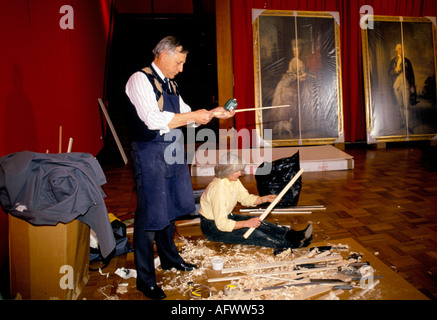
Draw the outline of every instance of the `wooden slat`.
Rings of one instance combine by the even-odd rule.
[[[325,267],[309,269],[303,269],[292,271],[273,272],[269,273],[258,274],[254,274],[246,275],[248,274],[234,276],[224,277],[210,278],[209,277],[208,282],[216,282],[233,281],[241,279],[241,278],[246,276],[255,277],[270,276],[289,275],[291,276],[307,274],[321,272],[338,269],[337,268],[336,266],[333,267]]]
[[[225,268],[222,270],[222,274],[237,272],[242,272],[251,270],[262,269],[266,269],[278,267],[285,266],[295,265],[296,266],[304,264],[312,264],[340,260],[343,258],[339,255],[332,255],[332,256],[317,258],[298,258],[293,260],[276,262],[270,263],[265,263],[257,264],[252,266],[248,266],[229,268]]]
[[[260,217],[260,220],[264,220],[277,204],[278,203],[280,202],[282,198],[293,185],[300,177],[302,174],[304,170],[300,169],[301,170],[297,173],[295,175],[290,181],[278,195],[272,203],[271,203]],[[249,228],[249,230],[244,234],[244,238],[247,239],[255,229],[256,228]]]

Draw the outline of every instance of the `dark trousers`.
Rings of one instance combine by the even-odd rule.
[[[137,275],[137,283],[139,282],[147,286],[156,286],[156,282],[154,262],[154,254],[153,245],[155,240],[159,257],[161,262],[161,266],[165,269],[177,264],[184,262],[178,251],[177,247],[174,242],[175,224],[173,220],[165,229],[158,231],[147,231],[142,227],[134,226],[134,256]]]
[[[291,242],[285,239],[285,235],[288,229],[283,227],[277,226],[266,221],[262,221],[261,225],[253,231],[251,235],[246,239],[242,236],[247,232],[248,228],[237,229],[230,232],[225,232],[221,231],[217,228],[214,220],[207,219],[201,216],[201,230],[208,240],[217,242],[252,245],[279,249],[292,248],[294,247]],[[251,219],[253,216],[235,214],[231,213],[227,218],[237,221],[242,221]]]

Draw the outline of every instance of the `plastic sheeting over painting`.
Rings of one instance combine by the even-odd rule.
[[[267,129],[272,130],[272,139],[281,145],[306,144],[328,139],[339,143],[343,138],[341,77],[340,52],[338,33],[338,21],[332,13],[279,11],[266,11],[259,15],[254,23],[255,40],[254,47],[256,59],[255,78],[256,84],[257,107],[285,105],[291,105],[287,108],[264,110],[257,114],[257,123],[261,132]]]
[[[292,156],[276,160],[270,164],[265,162],[261,164],[255,174],[257,184],[257,188],[260,196],[272,194],[278,195],[285,187],[288,183],[300,170],[300,162],[299,151]],[[296,206],[298,202],[302,185],[302,178],[300,177],[283,197],[281,201],[277,205],[277,207],[285,207]],[[265,166],[268,166],[271,165],[271,172],[266,175],[260,174],[260,170]]]
[[[409,141],[411,135],[414,140],[437,139],[437,102],[435,72],[436,66],[435,19],[412,17],[399,17],[373,16],[371,21],[374,27],[363,30],[363,65],[365,85],[367,132],[367,143],[402,141]]]

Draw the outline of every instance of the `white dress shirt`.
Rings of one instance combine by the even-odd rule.
[[[138,116],[147,126],[149,130],[159,130],[161,135],[170,132],[168,125],[174,116],[174,113],[165,111],[160,111],[152,85],[146,75],[142,72],[138,71],[133,74],[129,79],[126,85],[125,91],[133,105],[135,106]],[[180,112],[183,113],[191,112],[191,108],[184,102],[181,96],[179,96],[180,108]],[[152,61],[152,66],[162,80],[164,79],[164,75]]]

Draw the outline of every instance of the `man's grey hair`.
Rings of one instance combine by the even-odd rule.
[[[228,152],[228,153],[221,157],[218,164],[215,167],[215,176],[222,179],[227,178],[236,172],[244,170],[244,169],[246,165],[243,159],[237,154],[232,152]]]
[[[152,51],[155,57],[158,57],[161,53],[165,51],[166,52],[170,55],[172,55],[176,53],[178,47],[182,47],[180,53],[185,54],[189,53],[188,52],[188,51],[178,39],[172,36],[168,36],[164,38],[155,46],[155,47]]]

